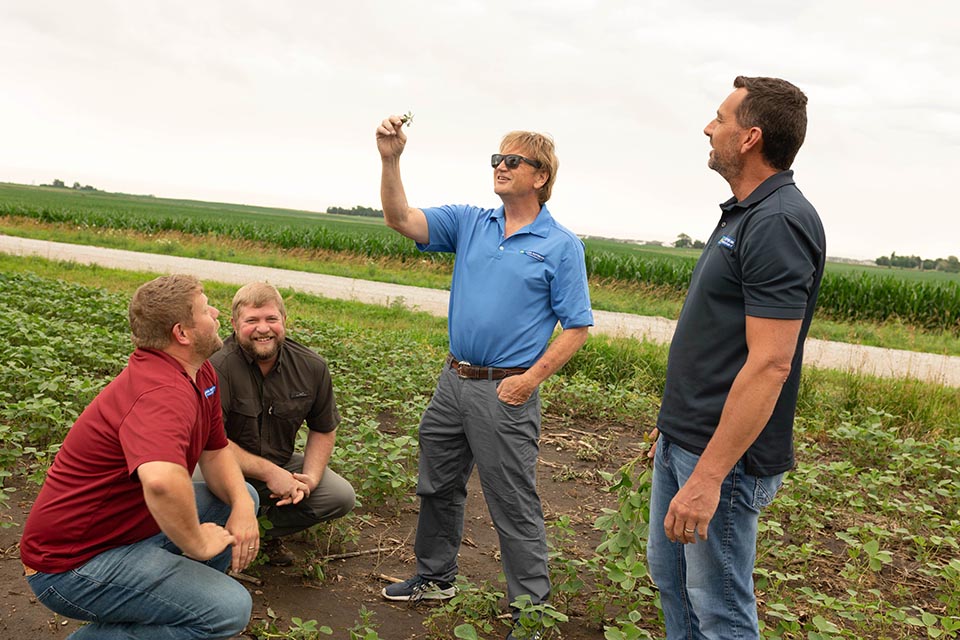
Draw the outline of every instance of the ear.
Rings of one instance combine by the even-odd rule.
[[[549,174],[547,171],[540,169],[537,173],[534,184],[535,188],[538,190],[544,186],[547,182],[549,178]]]
[[[191,344],[191,340],[185,331],[186,328],[180,323],[176,323],[171,330],[171,335],[174,343],[184,346],[188,346]]]
[[[231,326],[232,328],[235,333],[237,332],[237,323],[236,321],[232,316],[230,320]]]
[[[762,130],[758,127],[752,127],[746,131],[741,146],[741,153],[748,153],[752,151],[756,151],[758,152],[762,150]]]

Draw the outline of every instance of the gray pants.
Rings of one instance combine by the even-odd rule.
[[[420,451],[417,493],[421,500],[415,547],[418,574],[429,579],[452,582],[458,572],[457,557],[463,532],[467,482],[476,463],[487,506],[499,537],[502,561],[510,603],[523,594],[529,595],[534,604],[547,601],[550,591],[547,547],[542,507],[536,488],[536,465],[539,451],[540,419],[539,390],[522,406],[510,406],[500,401],[496,396],[497,381],[460,379],[453,370],[445,366],[434,395],[421,421],[419,435]]]
[[[342,517],[351,511],[355,504],[355,492],[349,482],[328,467],[318,485],[307,498],[294,505],[276,506],[277,499],[270,498],[270,492],[263,481],[247,480],[258,492],[261,502],[260,515],[265,514],[274,527],[266,532],[265,538],[278,538],[290,535],[306,529],[318,523]],[[303,455],[295,452],[291,458],[283,467],[288,471],[298,473],[303,469]]]

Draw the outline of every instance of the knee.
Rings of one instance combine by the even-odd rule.
[[[216,620],[211,621],[211,633],[210,638],[220,638],[236,636],[243,632],[249,622],[252,612],[252,598],[245,588],[236,581],[231,579],[232,584],[222,590],[220,602],[216,609]]]
[[[354,509],[356,504],[356,496],[354,488],[345,480],[344,487],[337,496],[337,500],[334,506],[335,513],[332,517],[337,518],[347,515]]]

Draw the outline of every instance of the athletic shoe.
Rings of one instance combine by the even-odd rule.
[[[456,587],[451,583],[425,579],[421,575],[416,575],[408,580],[390,585],[382,589],[382,596],[387,600],[417,602],[423,600],[444,600],[452,598],[456,593]]]

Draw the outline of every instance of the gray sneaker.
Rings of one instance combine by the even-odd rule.
[[[382,596],[386,599],[394,601],[402,601],[417,602],[423,600],[444,600],[452,598],[456,593],[456,588],[452,583],[428,580],[417,574],[408,580],[390,585],[382,589]]]

